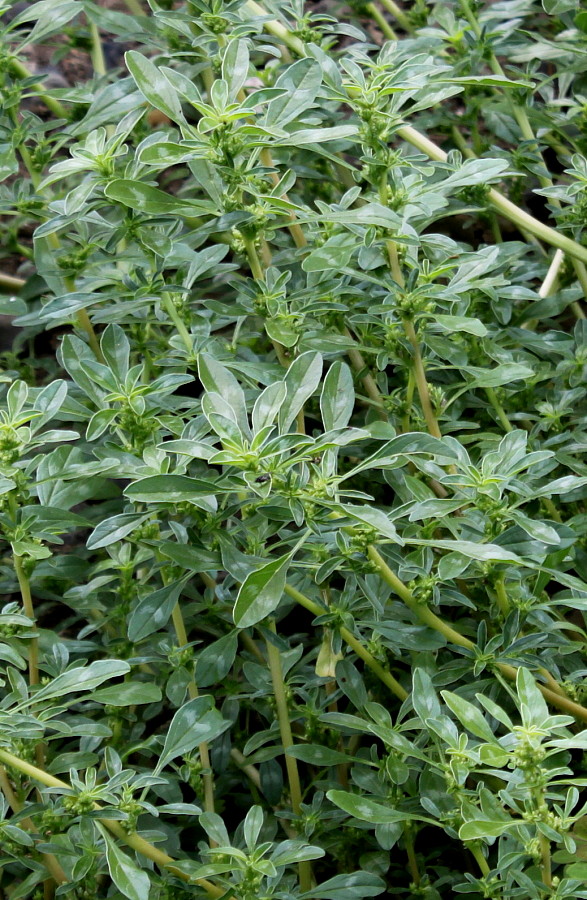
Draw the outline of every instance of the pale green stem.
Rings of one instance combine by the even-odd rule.
[[[490,872],[490,868],[478,842],[467,842],[465,845],[470,851],[475,859],[483,876],[487,876]]]
[[[525,230],[555,247],[559,248],[574,258],[587,264],[587,248],[570,239],[531,216],[496,190],[490,189],[488,197],[493,206],[522,230]],[[398,129],[397,133],[400,138],[435,160],[445,162],[448,155],[431,140],[411,126],[405,125]],[[281,23],[271,19],[264,21],[264,28],[270,33],[278,37],[300,56],[306,56],[304,44]],[[247,0],[245,5],[254,16],[267,16],[266,10],[253,0]]]
[[[14,567],[18,582],[23,604],[23,609],[26,616],[35,623],[35,614],[33,604],[29,579],[24,570],[22,557],[15,555],[13,557]],[[29,682],[31,686],[39,684],[38,651],[38,637],[32,637],[29,642],[28,662],[29,670]]]
[[[402,701],[408,696],[407,692],[391,674],[379,664],[373,656],[364,646],[346,627],[342,626],[339,630],[341,637],[356,654],[379,679]],[[289,596],[316,616],[324,615],[324,609],[291,585],[286,584],[284,590]]]
[[[548,838],[540,832],[538,832],[538,836],[539,840],[541,857],[541,877],[543,882],[547,888],[552,889],[553,885],[552,877],[551,856],[550,842]],[[542,796],[540,799],[543,800]]]
[[[193,339],[181,317],[171,297],[168,293],[163,293],[162,298],[162,304],[176,328],[189,354],[192,353],[194,344]]]
[[[131,14],[139,16],[143,16],[147,15],[146,11],[143,8],[138,0],[124,0],[125,3],[128,9]]]
[[[506,432],[511,432],[513,428],[508,418],[502,405],[498,399],[494,389],[490,387],[484,389],[487,396],[497,415],[502,426]]]
[[[545,169],[547,168],[539,148],[536,138],[525,109],[513,101],[508,93],[508,101],[512,114],[517,122],[524,139],[528,141],[533,141],[536,145],[536,151]],[[476,36],[481,37],[482,32],[476,18],[469,5],[468,0],[460,0],[462,9]],[[587,298],[587,271],[584,264],[574,258],[573,263],[577,277]],[[496,56],[492,53],[488,60],[493,72],[500,77],[505,77],[505,73]],[[542,187],[552,187],[553,183],[551,177],[538,175],[538,181]],[[586,317],[579,303],[575,302],[570,305],[578,319]],[[557,198],[552,198],[552,203],[560,209],[561,205]]]
[[[413,368],[415,380],[424,416],[427,426],[429,432],[432,436],[440,438],[442,435],[431,403],[428,384],[426,377],[423,360],[421,354],[418,338],[413,325],[411,321],[404,320],[403,323],[406,334],[412,346],[413,352]]]
[[[461,634],[429,609],[427,605],[418,601],[406,585],[394,573],[372,544],[368,549],[368,557],[375,565],[381,577],[404,602],[421,622],[441,634],[450,642],[467,649],[473,650],[475,646],[473,642]],[[587,722],[587,708],[538,683],[538,687],[545,698],[554,706],[565,711],[583,721]],[[496,663],[495,668],[509,679],[515,681],[517,676],[517,668],[504,663]]]
[[[103,50],[102,42],[100,36],[98,27],[94,22],[90,22],[90,31],[92,42],[92,46],[91,55],[93,67],[96,74],[103,77],[107,72]]]
[[[272,642],[267,640],[267,648],[268,660],[272,680],[277,716],[283,749],[285,754],[285,762],[290,790],[292,809],[299,822],[302,812],[302,794],[297,761],[294,757],[287,754],[287,750],[294,746],[280,655],[279,651]],[[299,862],[299,879],[301,891],[305,893],[311,890],[312,884],[312,869],[309,861]],[[276,633],[274,620],[270,620],[269,627],[272,632]]]
[[[509,599],[506,592],[504,577],[502,576],[497,579],[495,585],[495,589],[498,607],[501,613],[505,617],[509,613],[510,607]]]
[[[581,245],[531,216],[495,189],[490,189],[488,195],[489,200],[495,208],[522,230],[526,230],[531,234],[551,245],[562,250],[569,255],[587,264],[587,248]],[[445,162],[448,155],[431,140],[409,125],[404,125],[397,130],[398,136],[427,155],[432,159]]]
[[[175,860],[141,837],[136,832],[127,833],[118,821],[110,819],[100,819],[101,824],[105,827],[122,842],[185,882],[196,884],[203,888],[211,898],[226,897],[225,889],[218,887],[206,879],[195,879],[175,867]],[[50,787],[57,787],[70,789],[70,785],[36,766],[5,750],[0,748],[0,760],[5,764],[23,773],[40,784]],[[96,803],[93,808],[98,811],[103,808]],[[229,896],[226,900],[235,900]]]
[[[538,292],[541,298],[545,298],[550,295],[554,289],[562,263],[564,259],[564,253],[560,250],[556,250],[550,265],[546,276]]]
[[[366,10],[378,26],[385,37],[391,40],[397,41],[398,38],[395,32],[373,1],[367,4]]]
[[[413,30],[410,20],[399,6],[392,0],[380,0],[382,6],[395,18],[398,23],[407,33],[411,33]]]
[[[2,273],[0,273],[0,292],[11,294],[17,294],[25,284],[25,280]]]
[[[68,117],[66,109],[59,101],[54,99],[49,96],[44,86],[40,83],[34,83],[29,89],[40,95],[43,102],[52,113],[59,119],[67,119]],[[32,74],[28,68],[18,59],[14,57],[9,60],[9,67],[13,74],[20,78],[25,79],[31,78]]]
[[[214,788],[213,771],[211,765],[208,742],[202,742],[198,747],[202,769],[202,779],[204,790],[204,808],[206,812],[215,813]],[[188,637],[179,600],[172,611],[172,621],[180,648],[188,646]],[[188,684],[188,694],[191,700],[197,698],[199,694],[195,680],[193,677]],[[210,846],[216,846],[212,841]]]

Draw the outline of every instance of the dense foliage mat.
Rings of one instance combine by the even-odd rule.
[[[15,343],[0,356],[0,583],[6,601],[0,613],[0,898],[161,900],[203,897],[344,900],[373,897],[587,898],[586,766],[587,448],[585,379],[587,371],[587,14],[572,0],[505,0],[479,8],[469,0],[359,3],[197,0],[99,5],[89,0],[2,3],[0,312]],[[75,52],[83,74],[57,77]]]

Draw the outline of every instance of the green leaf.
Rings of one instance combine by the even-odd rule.
[[[577,9],[578,4],[578,0],[542,0],[542,5],[544,10],[548,15],[559,16],[569,11]]]
[[[473,380],[468,385],[469,390],[479,387],[496,387],[509,384],[512,382],[520,380],[526,381],[534,376],[533,370],[523,364],[511,363],[504,363],[491,369],[483,370],[472,367],[467,367],[463,369],[473,376]]]
[[[135,50],[130,50],[125,55],[125,62],[137,86],[147,101],[154,107],[158,109],[175,122],[180,123],[185,121],[177,94],[163,74],[150,60]]]
[[[127,682],[123,684],[100,689],[94,692],[92,696],[92,701],[116,707],[132,706],[159,702],[162,698],[161,690],[157,685],[147,682]]]
[[[514,510],[509,512],[509,518],[527,533],[530,537],[549,545],[557,545],[561,543],[561,538],[555,528],[543,522],[529,517],[517,510]]]
[[[320,353],[309,351],[296,358],[287,371],[284,380],[287,390],[287,394],[279,412],[278,420],[281,434],[288,431],[304,404],[312,395],[318,386],[322,374],[323,362]]]
[[[229,42],[224,53],[222,64],[221,76],[228,87],[228,93],[231,100],[236,100],[237,95],[243,86],[247,78],[249,69],[249,52],[246,40],[232,39]]]
[[[107,518],[98,524],[87,539],[87,544],[88,549],[93,550],[109,546],[122,540],[135,530],[150,517],[150,513],[125,513]]]
[[[287,570],[293,554],[289,553],[271,561],[247,575],[239,590],[233,611],[234,624],[239,628],[246,628],[257,623],[271,614],[278,606],[282,598],[286,580]]]
[[[372,824],[388,824],[407,821],[422,821],[437,824],[434,820],[428,818],[399,811],[372,800],[368,797],[339,790],[329,790],[326,797],[334,804],[359,820],[368,822]]]
[[[384,881],[378,875],[363,871],[340,874],[318,885],[309,892],[301,895],[302,900],[310,900],[314,898],[318,900],[360,900],[360,898],[377,896],[385,890],[386,886]]]
[[[501,836],[516,824],[514,821],[506,822],[480,819],[473,821],[467,822],[462,825],[459,830],[459,838],[463,841],[483,840],[485,838],[493,838]]]
[[[138,642],[166,626],[185,585],[185,581],[181,580],[172,583],[150,593],[139,601],[131,613],[128,622],[128,639],[133,642]]]
[[[481,711],[471,703],[455,693],[448,691],[442,691],[441,694],[445,702],[463,726],[478,738],[489,743],[496,743],[497,740]]]
[[[470,317],[449,315],[437,314],[434,317],[434,323],[440,325],[443,330],[450,333],[455,332],[465,332],[476,336],[483,337],[487,336],[487,328],[479,319]]]
[[[346,754],[321,745],[311,744],[298,744],[287,749],[285,754],[305,763],[321,767],[328,767],[337,765],[341,763],[348,763],[351,758]]]
[[[105,660],[97,660],[86,666],[78,666],[59,675],[33,695],[27,703],[35,703],[44,702],[50,699],[59,699],[69,693],[76,692],[92,691],[105,681],[127,674],[130,670],[130,664],[121,660],[107,659]]]
[[[118,890],[129,900],[149,900],[150,880],[148,873],[144,870],[138,868],[129,856],[120,849],[104,827],[100,827],[105,843],[107,865],[112,881]]]
[[[235,419],[244,434],[249,434],[249,429],[246,405],[244,392],[234,375],[222,364],[206,353],[201,353],[198,358],[198,371],[200,380],[206,391],[219,394],[230,407],[234,413]]]
[[[298,117],[301,112],[306,113],[311,107],[318,93],[322,80],[322,72],[320,66],[314,59],[304,58],[288,66],[275,82],[274,87],[286,91],[284,95],[270,102],[265,115],[265,122],[267,126],[275,125],[281,128]]]
[[[320,401],[320,407],[324,426],[327,431],[346,426],[350,419],[354,408],[355,400],[353,377],[349,365],[337,359],[330,367],[324,380]]]
[[[438,718],[441,714],[441,707],[439,702],[430,675],[423,669],[419,667],[414,669],[412,680],[412,691],[410,696],[414,710],[420,719],[425,723],[428,718]]]
[[[187,702],[175,713],[167,731],[163,749],[154,771],[156,775],[167,765],[179,756],[189,753],[201,743],[212,741],[230,727],[231,723],[223,718],[221,714],[214,706],[214,699],[210,696],[200,696]]]
[[[520,703],[520,710],[524,726],[528,728],[536,727],[540,728],[549,719],[549,711],[545,699],[536,684],[535,680],[529,670],[523,667],[517,669],[516,678],[516,687]]]
[[[196,662],[196,681],[199,687],[206,687],[214,684],[221,683],[230,670],[234,662],[238,646],[238,640],[236,632],[231,632],[206,646],[198,655]]]
[[[397,532],[393,524],[385,513],[375,507],[363,506],[358,506],[347,504],[341,504],[341,508],[346,515],[354,519],[375,529],[378,533],[387,538],[400,545],[404,543],[402,539]]]
[[[109,182],[104,191],[107,197],[135,210],[152,215],[170,215],[192,217],[215,214],[216,210],[214,204],[201,200],[179,199],[159,189],[135,180],[125,179],[119,179]]]
[[[127,487],[124,492],[127,497],[135,502],[146,503],[164,503],[173,504],[186,502],[215,513],[217,506],[216,499],[213,493],[215,487],[213,482],[181,475],[164,474],[162,475],[149,476],[135,482]]]

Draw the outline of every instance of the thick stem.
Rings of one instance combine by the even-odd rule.
[[[294,757],[288,755],[287,750],[294,746],[284,681],[279,651],[272,642],[267,640],[267,648],[268,660],[272,680],[277,716],[282,743],[285,754],[285,762],[290,790],[292,809],[297,819],[301,817],[302,794],[297,761]],[[310,861],[299,862],[299,879],[302,892],[310,892],[312,885],[312,873]],[[272,619],[269,624],[271,632],[276,633],[275,623]]]
[[[501,613],[504,617],[507,616],[510,610],[510,605],[505,586],[504,576],[500,576],[495,583],[495,589],[497,601],[497,604]]]

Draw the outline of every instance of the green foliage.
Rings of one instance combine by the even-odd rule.
[[[243,0],[127,0],[127,11],[85,0],[1,3],[0,265],[1,313],[18,330],[0,354],[0,583],[0,899],[171,900],[205,896],[252,900],[355,900],[379,895],[435,900],[460,894],[499,900],[587,897],[586,775],[587,443],[587,267],[587,15],[575,0],[509,0],[484,6],[464,0],[350,3],[311,3]],[[93,63],[84,80],[55,88],[36,59],[58,63],[72,51]]]

